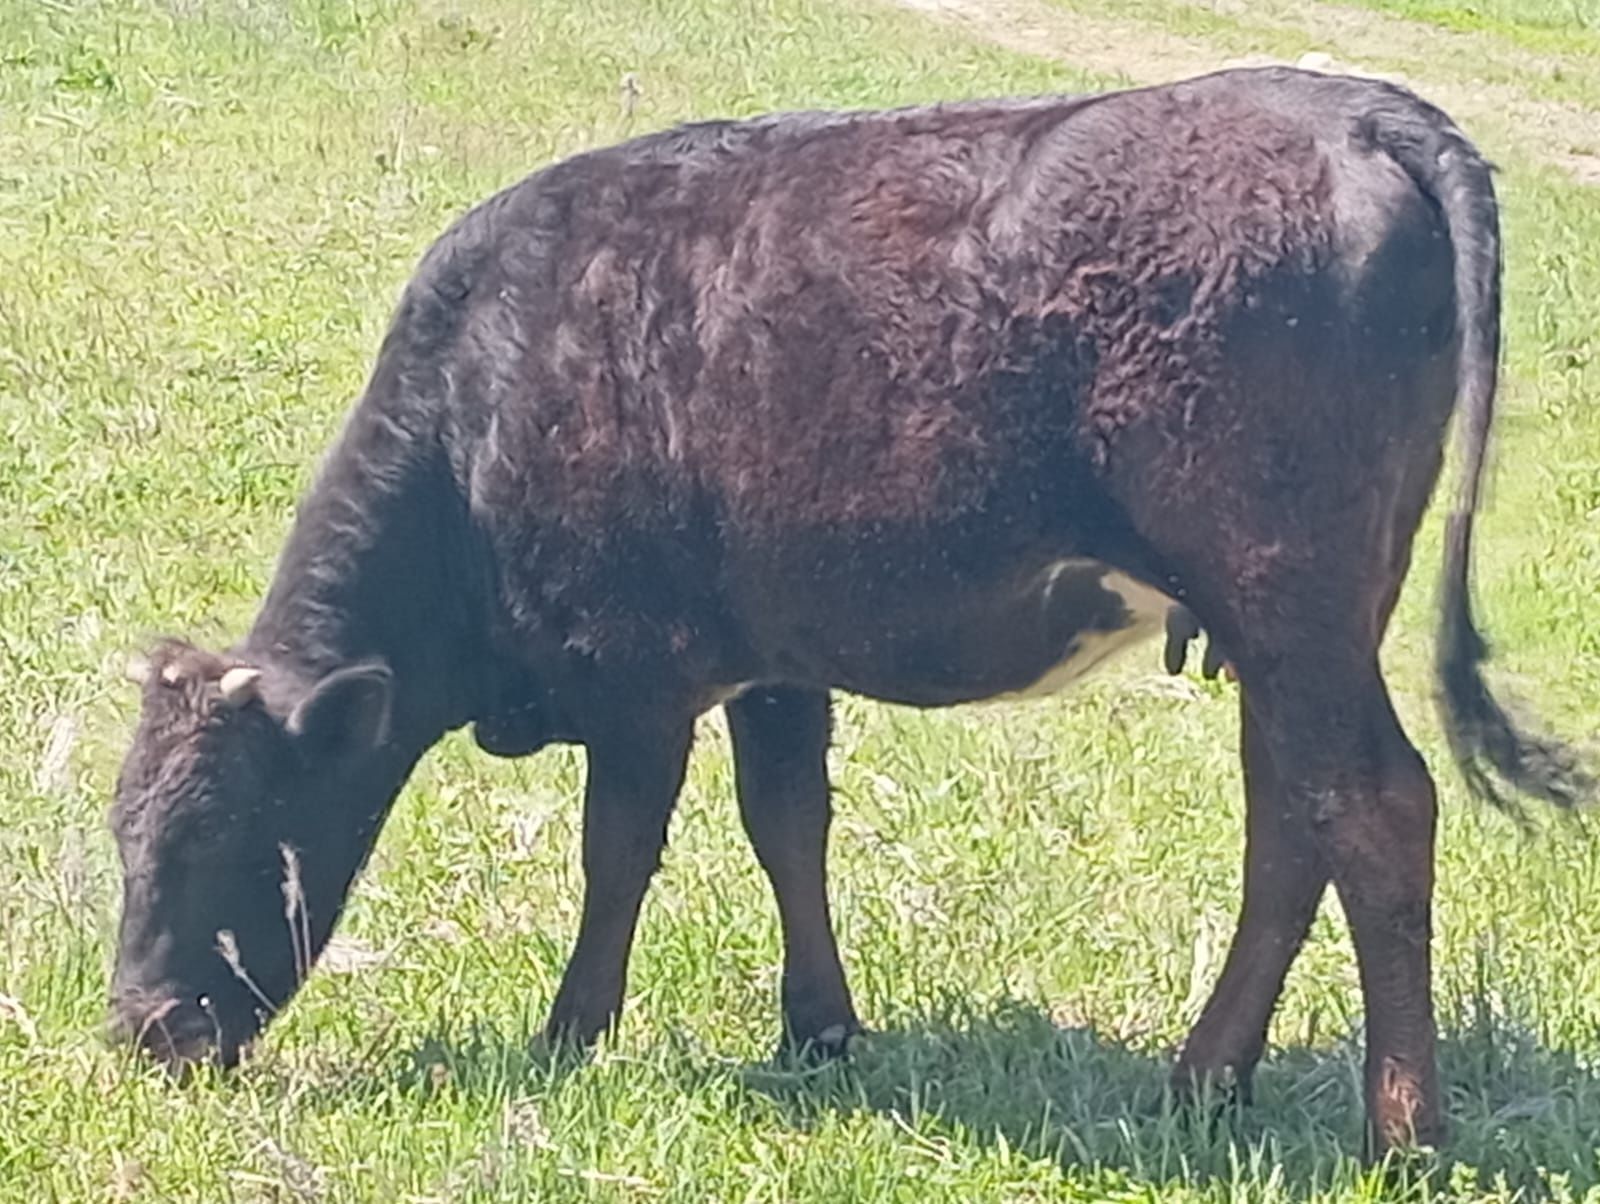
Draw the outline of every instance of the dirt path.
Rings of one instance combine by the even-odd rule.
[[[886,0],[946,23],[959,26],[1010,50],[1058,58],[1100,73],[1121,74],[1137,84],[1162,82],[1222,67],[1287,61],[1267,55],[1230,56],[1199,40],[1181,37],[1147,25],[1088,16],[1058,7],[1045,0]],[[1600,187],[1600,113],[1574,104],[1539,99],[1502,84],[1460,82],[1392,72],[1372,72],[1410,85],[1447,110],[1492,150],[1510,151],[1561,169],[1579,182]],[[1325,54],[1301,60],[1304,66],[1360,72],[1362,59],[1422,58],[1430,53],[1487,54],[1486,39],[1427,29],[1413,22],[1301,1],[1291,5],[1269,0],[1250,7],[1251,16],[1303,34],[1310,31],[1326,41]],[[1559,66],[1515,47],[1495,46],[1496,60],[1520,69],[1549,71]]]

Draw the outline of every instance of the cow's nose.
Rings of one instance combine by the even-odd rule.
[[[141,993],[121,994],[112,1007],[111,1033],[114,1040],[137,1047],[175,1074],[183,1074],[200,1063],[212,1061],[228,1067],[237,1062],[239,1044],[226,1039],[222,1028],[204,995],[188,1000],[175,995],[151,996]]]

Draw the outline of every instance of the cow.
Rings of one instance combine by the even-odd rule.
[[[1441,1139],[1429,963],[1436,789],[1393,709],[1377,656],[1437,476],[1451,414],[1459,412],[1463,478],[1444,537],[1437,679],[1452,750],[1476,793],[1510,806],[1523,794],[1571,807],[1594,787],[1566,746],[1521,731],[1487,689],[1469,593],[1472,529],[1491,426],[1499,346],[1500,238],[1490,165],[1441,110],[1392,83],[1258,67],[1110,94],[955,103],[877,112],[810,112],[688,125],[552,164],[470,210],[428,250],[400,299],[365,389],[302,503],[253,626],[225,652],[166,640],[144,659],[141,715],[111,811],[125,874],[111,1006],[117,1031],[170,1066],[234,1061],[305,977],[412,767],[446,732],[469,725],[483,750],[516,758],[558,741],[585,747],[582,922],[546,1026],[550,1040],[584,1047],[617,1020],[640,903],[658,863],[699,714],[726,709],[742,822],[774,891],[785,945],[780,1006],[787,1045],[828,1055],[860,1029],[831,928],[825,873],[831,691],[925,708],[1051,692],[1137,640],[1167,632],[1169,668],[1202,628],[1238,680],[1247,823],[1243,907],[1222,976],[1172,1071],[1180,1091],[1215,1082],[1246,1093],[1284,977],[1330,881],[1351,924],[1366,1009],[1365,1105],[1374,1149]],[[285,858],[298,902],[285,923]]]

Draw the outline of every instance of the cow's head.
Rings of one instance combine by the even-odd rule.
[[[144,685],[141,721],[120,775],[111,821],[124,865],[124,895],[113,989],[113,1028],[172,1066],[212,1056],[227,1066],[290,996],[323,946],[393,794],[372,779],[393,776],[386,743],[391,699],[391,673],[379,662],[363,662],[311,680],[270,664],[251,664],[171,641],[130,670]]]

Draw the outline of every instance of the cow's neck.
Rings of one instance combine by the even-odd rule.
[[[333,668],[381,657],[394,672],[393,735],[414,756],[470,716],[472,684],[463,670],[476,661],[477,574],[465,506],[436,433],[419,416],[387,412],[369,401],[357,410],[299,510],[263,607],[244,645],[246,651],[313,681]]]

